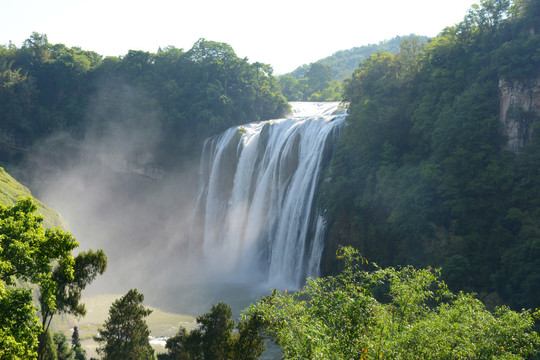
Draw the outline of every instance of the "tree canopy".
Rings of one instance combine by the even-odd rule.
[[[81,302],[82,291],[99,275],[103,274],[106,269],[107,263],[107,258],[103,250],[99,249],[96,253],[92,250],[80,252],[74,259],[74,264],[71,264],[72,268],[72,272],[70,277],[66,276],[67,271],[66,266],[61,263],[54,268],[52,278],[55,284],[55,307],[51,308],[44,300],[43,295],[40,296],[40,312],[43,331],[40,337],[40,345],[38,353],[38,359],[44,359],[43,349],[44,343],[44,337],[49,329],[52,319],[55,314],[69,314],[81,317],[86,315],[86,309],[84,303]]]
[[[289,109],[286,99],[282,96],[276,80],[272,75],[272,68],[268,65],[239,58],[229,44],[200,39],[187,51],[170,46],[155,53],[133,50],[120,57],[104,57],[94,52],[49,43],[46,34],[33,33],[20,48],[12,45],[0,47],[0,130],[12,139],[12,147],[23,151],[39,140],[51,134],[66,132],[77,140],[117,131],[133,131],[134,127],[146,127],[147,138],[134,144],[132,157],[136,157],[143,151],[153,151],[160,166],[173,166],[182,156],[189,157],[198,154],[200,143],[206,138],[229,127],[252,121],[282,117]],[[8,151],[0,159],[4,161],[15,161]],[[181,154],[173,158],[170,153]]]
[[[43,218],[35,213],[37,207],[30,198],[21,199],[11,206],[0,205],[0,303],[0,358],[19,359],[34,359],[37,355],[37,338],[42,329],[34,307],[31,289],[21,285],[27,283],[38,285],[41,290],[40,296],[44,305],[52,309],[56,309],[56,300],[55,296],[56,284],[53,278],[53,262],[61,264],[66,278],[72,278],[74,259],[70,252],[79,245],[71,234],[65,232],[58,228],[52,229],[45,229],[42,225]]]
[[[81,253],[75,258],[71,252],[79,245],[71,234],[58,228],[43,228],[43,217],[36,214],[37,206],[30,198],[21,198],[15,204],[7,206],[0,204],[0,359],[30,359],[43,358],[48,352],[61,354],[63,345],[53,345],[53,337],[48,330],[51,318],[57,312],[73,313],[80,316],[84,311],[84,305],[80,303],[80,293],[84,287],[105,270],[106,258],[102,250],[95,253],[91,251]],[[39,298],[39,319],[36,311],[35,298]],[[60,340],[54,340],[56,344],[64,341]],[[39,289],[38,293],[33,295],[35,289]]]
[[[140,293],[135,289],[131,289],[121,298],[113,302],[109,310],[109,317],[104,324],[98,335],[94,337],[95,341],[99,343],[98,353],[101,355],[103,360],[117,360],[121,359],[144,360],[149,360],[154,359],[154,351],[149,342],[149,337],[150,333],[145,318],[151,314],[152,310],[147,309],[141,304],[144,300],[144,295]]]
[[[310,279],[303,290],[293,293],[275,291],[247,309],[244,315],[249,316],[256,314],[264,320],[268,334],[278,341],[282,348],[285,359],[508,359],[526,359],[537,354],[540,348],[540,336],[534,330],[535,315],[530,311],[517,313],[506,307],[497,308],[493,313],[471,294],[461,292],[456,295],[449,291],[445,283],[440,281],[438,271],[433,269],[418,270],[410,266],[399,268],[381,268],[374,264],[370,264],[356,251],[351,248],[341,248],[337,256],[345,261],[345,268],[339,275],[316,279]]]
[[[235,322],[232,318],[232,309],[228,304],[221,302],[212,306],[210,312],[197,317],[197,328],[189,332],[182,326],[176,335],[168,339],[166,345],[167,355],[162,356],[163,359],[178,360],[188,359],[193,360],[201,359],[208,360],[225,360],[229,359],[244,360],[253,360],[258,359],[265,349],[265,341],[262,333],[264,324],[259,316],[247,317],[238,323],[238,332],[234,335]]]
[[[283,75],[278,78],[278,82],[281,88],[283,95],[290,101],[341,101],[341,85],[338,81],[334,80],[333,72],[331,67],[321,62],[315,62],[308,66],[302,78],[297,79],[296,77],[289,75]]]

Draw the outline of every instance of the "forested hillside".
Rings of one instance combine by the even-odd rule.
[[[245,59],[239,59],[230,45],[201,39],[187,51],[173,47],[162,49],[155,53],[134,50],[121,57],[103,57],[95,52],[49,43],[46,34],[33,33],[19,48],[12,44],[0,47],[0,137],[2,143],[0,160],[14,162],[20,160],[31,146],[53,134],[67,133],[71,142],[62,141],[59,146],[64,149],[76,150],[77,142],[88,136],[98,137],[117,132],[129,132],[138,129],[144,131],[144,137],[137,140],[131,155],[135,159],[151,152],[160,166],[175,166],[184,157],[194,156],[200,149],[201,140],[234,125],[256,120],[280,117],[289,110],[288,104],[279,91],[270,66],[260,63],[250,63]]]
[[[383,41],[377,44],[371,44],[346,50],[342,50],[337,52],[332,55],[310,64],[305,64],[299,67],[290,73],[279,76],[278,81],[282,92],[289,101],[341,101],[342,85],[343,80],[351,77],[353,72],[362,61],[371,55],[380,52],[387,52],[393,54],[399,51],[400,44],[405,40],[413,38],[422,43],[426,42],[428,38],[424,36],[417,36],[412,34],[407,36],[397,36],[389,40]]]
[[[513,105],[512,120],[520,126],[523,146],[511,151],[507,143],[511,133],[501,120],[500,107],[501,99],[500,84],[513,84],[509,88],[522,91],[532,104],[538,100],[534,89],[540,78],[540,2],[533,0],[514,1],[486,0],[473,7],[461,23],[447,28],[425,45],[414,39],[405,40],[397,54],[378,53],[363,61],[350,80],[345,81],[344,99],[350,102],[350,115],[338,151],[329,169],[320,199],[327,210],[330,238],[325,257],[325,273],[337,271],[334,255],[338,244],[356,246],[366,258],[384,266],[402,264],[442,267],[445,280],[453,289],[475,291],[490,304],[504,302],[516,308],[540,306],[540,134],[536,130],[540,113],[530,106]]]
[[[400,48],[400,44],[405,40],[413,38],[417,38],[422,42],[427,42],[428,38],[424,36],[419,36],[413,34],[405,36],[397,36],[391,39],[382,41],[376,44],[370,44],[338,51],[331,55],[317,61],[317,63],[321,63],[328,66],[332,69],[333,79],[337,81],[342,81],[351,77],[354,71],[362,61],[371,55],[380,52],[387,52],[394,54],[398,52]],[[296,79],[300,79],[306,77],[306,73],[312,64],[305,64],[284,75],[296,77]]]

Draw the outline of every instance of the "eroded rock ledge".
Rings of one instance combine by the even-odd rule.
[[[506,148],[511,151],[516,152],[530,140],[533,132],[532,124],[540,119],[540,78],[523,81],[508,81],[502,78],[499,82],[499,88],[501,93],[500,110],[500,119],[504,126],[504,131],[507,138]]]

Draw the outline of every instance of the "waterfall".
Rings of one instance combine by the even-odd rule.
[[[263,281],[273,284],[298,286],[309,276],[318,276],[326,226],[324,217],[316,210],[315,197],[323,166],[328,160],[338,131],[345,122],[346,112],[339,103],[292,103],[293,114],[287,118],[253,123],[231,128],[205,142],[200,168],[200,186],[196,203],[196,209],[203,232],[200,248],[203,256],[204,267],[223,277],[232,277],[239,281]]]

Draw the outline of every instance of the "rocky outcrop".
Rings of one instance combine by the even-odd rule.
[[[119,164],[121,166],[116,169],[120,172],[131,174],[148,178],[154,180],[160,180],[163,178],[164,174],[163,170],[160,167],[153,163],[143,163],[136,161],[124,161]]]
[[[530,140],[533,132],[532,124],[536,121],[540,119],[540,78],[524,81],[509,81],[502,79],[499,82],[499,88],[501,93],[500,110],[500,119],[504,126],[505,135],[507,136],[507,141],[506,148],[511,151],[516,152]]]
[[[101,160],[110,167],[113,171],[145,177],[154,180],[159,180],[163,178],[164,172],[162,168],[155,164],[153,157],[149,152],[136,157],[132,157],[129,160],[123,157],[110,157],[106,160],[102,159]]]

